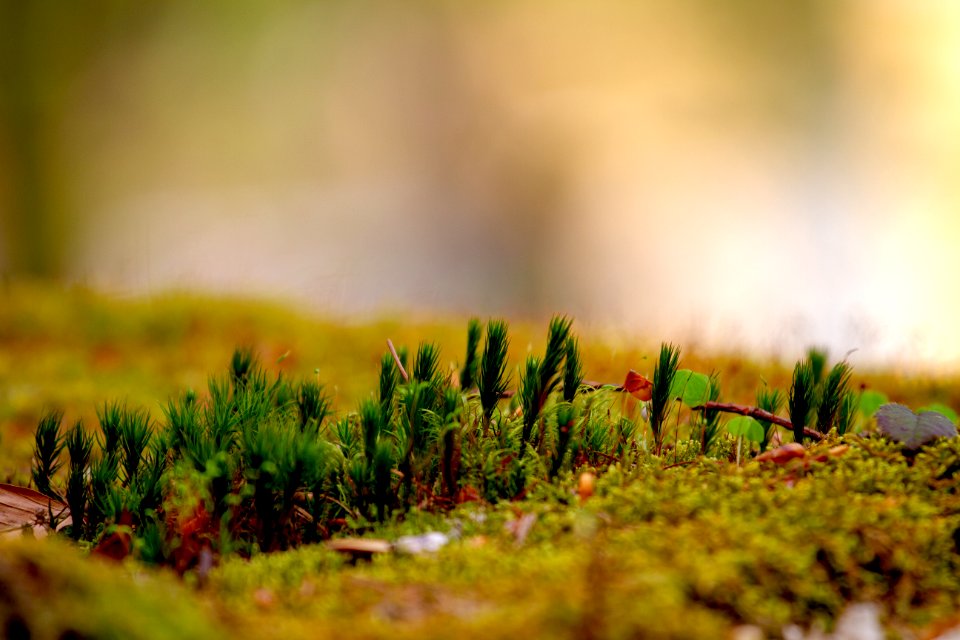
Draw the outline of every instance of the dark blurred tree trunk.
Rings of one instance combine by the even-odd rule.
[[[70,167],[63,164],[62,128],[76,78],[118,34],[129,35],[133,16],[150,12],[136,9],[137,4],[129,0],[93,0],[70,2],[51,0],[0,0],[0,171],[0,211],[5,219],[8,266],[11,274],[49,278],[61,276],[66,266],[65,258],[76,213],[70,205]]]
[[[38,34],[34,22],[42,13],[34,3],[15,0],[3,0],[0,5],[0,62],[2,69],[0,92],[0,133],[3,146],[2,162],[6,170],[6,181],[2,206],[5,212],[7,249],[11,270],[15,275],[56,276],[62,271],[62,252],[57,234],[58,211],[50,189],[56,181],[56,176],[51,175],[49,158],[44,153],[50,148],[44,139],[44,128],[53,126],[49,119],[54,111],[45,90],[52,71],[41,55],[43,46],[56,46],[36,41]]]

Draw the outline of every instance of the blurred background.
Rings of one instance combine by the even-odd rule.
[[[725,350],[742,349],[796,359],[808,344],[821,344],[859,364],[959,368],[957,275],[960,269],[960,3],[947,0],[712,1],[708,0],[453,2],[174,0],[169,2],[0,0],[0,268],[6,283],[36,278],[133,297],[183,289],[290,300],[304,308],[345,317],[406,312],[540,319],[556,311],[574,314],[579,325]]]

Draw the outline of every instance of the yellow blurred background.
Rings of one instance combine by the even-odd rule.
[[[181,0],[150,4],[125,0],[0,0],[0,270],[8,281],[37,276],[132,296],[182,289],[261,295],[348,317],[409,310],[539,319],[554,312],[572,313],[582,325],[721,349],[741,348],[795,359],[808,344],[826,345],[837,357],[854,348],[853,363],[960,368],[956,275],[960,265],[960,3],[949,0],[712,1],[708,0],[453,2]]]

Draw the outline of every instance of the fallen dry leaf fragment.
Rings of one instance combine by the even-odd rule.
[[[649,401],[652,397],[652,382],[634,370],[630,369],[627,374],[622,388],[641,401]]]
[[[785,464],[791,460],[799,458],[803,458],[806,454],[804,447],[800,444],[795,442],[791,442],[766,452],[756,457],[756,460],[760,462],[773,462],[777,464]]]
[[[49,515],[52,510],[54,517],[62,517],[69,512],[67,507],[62,501],[52,499],[32,489],[6,484],[0,484],[0,535],[21,535],[24,528],[32,528],[34,536],[39,538],[46,536],[49,523]],[[58,529],[70,524],[71,520],[68,516],[66,519],[57,523]]]
[[[129,511],[125,510],[120,514],[113,531],[105,535],[91,552],[96,555],[117,561],[121,561],[133,551],[133,538],[132,534],[133,516]]]
[[[477,489],[470,485],[466,485],[459,490],[456,501],[459,505],[468,502],[481,502],[481,497]]]
[[[107,535],[95,546],[92,552],[95,555],[117,561],[121,561],[131,554],[133,544],[132,535],[129,530],[123,530],[121,529]]]

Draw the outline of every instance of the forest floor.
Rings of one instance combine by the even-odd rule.
[[[317,543],[286,551],[220,558],[212,569],[182,575],[129,558],[112,562],[56,535],[39,540],[7,532],[0,541],[0,620],[4,637],[235,638],[329,637],[333,638],[552,637],[601,638],[652,637],[813,637],[845,625],[901,637],[934,638],[960,629],[960,486],[960,444],[955,437],[906,455],[897,444],[867,435],[830,436],[787,464],[761,463],[745,452],[741,459],[650,457],[634,464],[625,460],[585,477],[585,469],[565,469],[556,482],[534,485],[521,500],[471,501],[446,511],[419,510],[340,534],[350,544],[361,538],[383,543],[370,560]],[[465,348],[465,318],[384,318],[360,323],[311,317],[278,303],[185,295],[119,300],[80,290],[6,284],[0,307],[0,482],[29,486],[34,427],[49,406],[63,409],[67,423],[97,424],[96,407],[119,398],[160,418],[162,403],[186,389],[204,389],[209,374],[223,370],[237,344],[253,347],[270,372],[321,379],[338,415],[351,411],[374,389],[386,339],[412,347],[427,339],[441,346],[441,367],[455,373]],[[788,389],[793,364],[734,353],[698,353],[681,345],[681,367],[721,375],[725,401],[752,405],[758,385]],[[651,377],[659,343],[579,330],[586,379],[620,385],[629,369]],[[882,391],[890,400],[916,408],[933,404],[960,409],[960,379],[854,369],[852,389]],[[543,325],[511,323],[511,365],[544,348]],[[865,418],[857,432],[872,430]]]

